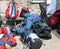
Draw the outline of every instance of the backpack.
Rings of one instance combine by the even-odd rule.
[[[10,2],[7,9],[6,8],[5,17],[8,19],[16,19],[18,16],[19,12],[17,8],[17,3],[15,1],[14,3]]]
[[[29,9],[27,7],[23,7],[20,14],[20,17],[24,17],[24,14],[29,12]]]
[[[48,39],[46,38],[51,39],[51,33],[50,35],[51,31],[50,27],[46,24],[48,23],[44,22],[44,19],[40,16],[36,14],[32,14],[31,16],[33,19],[32,18],[33,23],[32,26],[33,32],[37,34],[40,38],[43,38]]]
[[[60,10],[57,10],[50,18],[49,23],[52,28],[56,28],[60,25],[59,24],[60,19],[59,21],[60,17]]]

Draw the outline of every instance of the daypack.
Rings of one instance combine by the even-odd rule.
[[[24,17],[24,14],[29,12],[29,9],[27,7],[23,7],[21,10],[20,17]]]
[[[60,17],[60,10],[57,10],[50,18],[49,23],[52,28],[55,28],[59,26],[59,23],[60,19],[59,21]]]
[[[17,8],[17,3],[15,1],[14,3],[10,2],[7,9],[6,8],[5,17],[8,19],[16,19],[18,16],[19,12]]]

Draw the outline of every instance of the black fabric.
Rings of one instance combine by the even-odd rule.
[[[48,39],[46,38],[51,39],[52,35],[51,37],[51,28],[45,23],[41,22],[37,22],[33,24],[33,29],[34,33],[35,33],[41,38],[43,38]]]
[[[30,49],[40,49],[42,45],[42,41],[41,40],[36,38],[36,39],[33,40],[36,42],[31,42],[31,46]]]

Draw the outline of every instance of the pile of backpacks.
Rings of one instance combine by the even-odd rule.
[[[24,18],[24,21],[21,21],[20,26],[18,29],[16,29],[17,34],[20,34],[23,42],[25,43],[25,49],[40,49],[42,45],[42,40],[39,38],[46,39],[51,39],[52,37],[51,33],[51,29],[46,22],[46,20],[44,23],[44,19],[42,17],[35,13],[30,14],[29,9],[25,7],[23,8],[22,9],[20,15],[20,16]],[[24,22],[24,23],[23,24],[23,22]]]
[[[27,29],[32,29],[34,33],[35,33],[41,38],[43,38],[48,39],[46,38],[50,39],[52,37],[51,34],[51,29],[44,19],[45,18],[41,18],[43,17],[38,15],[39,14],[34,13],[30,14],[29,11],[29,9],[25,7],[23,8],[22,9],[20,15],[22,15],[23,18],[24,16],[25,21],[24,19],[25,23],[26,24],[28,24],[25,26],[29,28]],[[23,14],[21,14],[22,12]],[[28,11],[28,12],[27,13],[27,11]],[[26,13],[24,13],[24,12],[25,12]],[[44,21],[45,21],[45,22],[44,23]],[[44,31],[44,32],[43,33],[43,31]]]
[[[17,43],[16,39],[10,30],[9,27],[4,27],[0,29],[0,49],[12,49],[10,48],[17,45]]]

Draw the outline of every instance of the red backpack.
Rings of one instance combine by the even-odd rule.
[[[5,17],[8,19],[16,19],[17,18],[19,14],[19,10],[15,7],[17,7],[17,3],[15,2],[14,1],[14,7],[12,2],[10,2],[7,9],[6,8]],[[14,11],[14,12],[13,13],[13,11]]]
[[[28,13],[29,11],[30,10],[26,7],[23,7],[20,14],[20,17],[24,17],[24,13]]]
[[[57,10],[50,18],[50,19],[49,23],[51,27],[55,27],[57,24],[58,26],[58,24],[60,17],[60,10]]]

